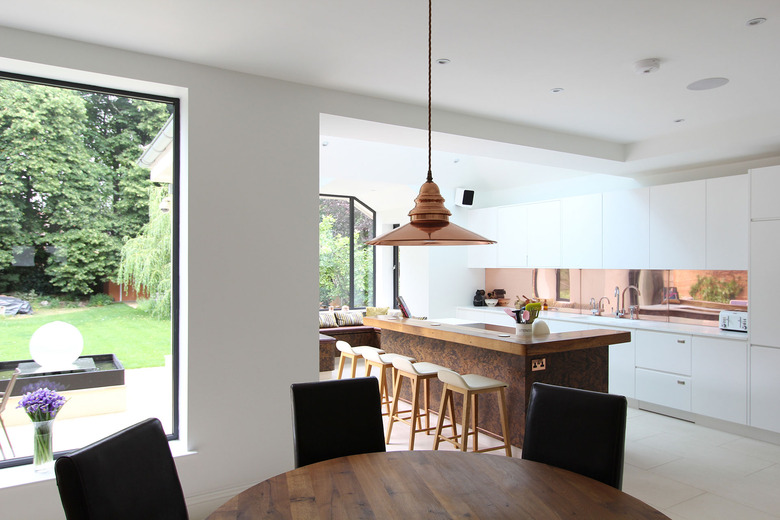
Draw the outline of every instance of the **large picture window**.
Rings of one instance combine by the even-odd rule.
[[[5,391],[17,371],[15,384],[2,415],[6,432],[0,432],[0,445],[5,456],[0,467],[30,463],[33,451],[32,423],[24,409],[17,406],[25,394],[43,387],[57,392],[67,400],[54,421],[53,444],[55,453],[73,450],[148,417],[159,417],[171,439],[178,437],[178,204],[179,101],[175,99],[17,75],[0,73],[0,326],[0,392]],[[78,358],[65,360],[64,331],[77,330],[73,348],[83,345]]]
[[[364,243],[375,236],[375,212],[355,197],[332,195],[320,195],[319,249],[320,267],[320,308],[347,306],[357,308],[373,306],[375,301],[375,248]]]

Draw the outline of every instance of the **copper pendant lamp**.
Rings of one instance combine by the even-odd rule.
[[[439,188],[433,181],[431,166],[431,96],[432,54],[431,36],[432,28],[432,0],[429,0],[428,41],[428,169],[427,180],[421,187],[415,202],[415,207],[409,212],[410,222],[385,234],[366,242],[369,245],[409,246],[414,245],[423,246],[446,245],[487,245],[497,243],[450,222],[448,217],[452,214],[444,205],[445,199],[441,196]]]

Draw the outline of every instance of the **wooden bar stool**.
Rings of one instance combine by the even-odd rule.
[[[467,451],[468,435],[474,435],[474,452],[483,452],[504,449],[507,456],[511,456],[511,450],[508,434],[508,415],[506,405],[505,391],[506,383],[479,375],[473,374],[461,375],[453,371],[445,369],[439,371],[437,375],[444,385],[440,410],[445,410],[448,403],[452,408],[453,391],[463,395],[462,429],[459,441],[457,435],[449,437],[442,434],[443,420],[437,426],[433,449],[437,451],[440,440],[449,442],[462,451]],[[503,439],[503,445],[479,450],[478,445],[478,396],[485,393],[498,393],[500,418]],[[469,419],[473,420],[473,431],[469,432]]]
[[[412,362],[416,361],[414,358],[398,354],[370,351],[364,351],[363,356],[365,363],[365,376],[367,377],[371,375],[372,368],[375,367],[379,369],[379,386],[382,399],[381,404],[386,407],[386,411],[382,415],[390,415],[390,406],[391,398],[388,387],[387,369],[392,369],[391,382],[396,374],[393,365],[393,359],[405,359]],[[394,394],[397,394],[394,389]]]
[[[357,360],[361,359],[366,351],[377,351],[384,354],[384,350],[369,346],[361,346],[353,347],[347,342],[342,340],[336,341],[336,348],[341,352],[339,361],[337,379],[342,379],[342,375],[346,358],[350,359],[351,363],[351,379],[356,377]]]
[[[429,435],[437,428],[430,426],[430,380],[436,378],[439,370],[445,370],[442,366],[426,362],[412,362],[401,357],[393,359],[392,363],[396,373],[394,381],[394,398],[386,436],[386,443],[389,444],[393,425],[396,421],[402,422],[410,426],[409,450],[413,450],[416,433],[423,432]],[[404,378],[410,379],[412,395],[411,411],[399,411],[398,406],[400,391]],[[458,435],[454,421],[454,405],[451,401],[450,414],[451,418],[450,425],[453,430],[453,434]],[[420,382],[423,382],[423,402],[420,404]],[[443,422],[445,414],[443,410],[439,412],[439,422]],[[422,416],[425,416],[425,428],[422,427]],[[400,415],[409,412],[409,417]]]

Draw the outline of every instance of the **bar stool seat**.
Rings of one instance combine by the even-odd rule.
[[[427,362],[418,362],[414,363],[408,360],[396,357],[392,362],[396,373],[393,386],[394,392],[394,398],[385,441],[389,444],[393,426],[395,422],[402,422],[410,426],[409,451],[414,450],[415,434],[423,432],[429,435],[437,428],[430,426],[430,380],[436,378],[439,370],[447,369],[442,366]],[[410,379],[412,397],[411,410],[403,411],[398,411],[398,404],[403,378]],[[421,407],[420,398],[420,381],[423,381],[423,401]],[[442,409],[439,414],[439,421],[444,422],[445,413]],[[453,434],[457,435],[455,423],[451,420],[450,425],[453,430]],[[451,402],[450,418],[454,418],[454,406]],[[422,427],[422,416],[425,416],[425,428]],[[407,412],[410,416],[401,416]]]
[[[440,410],[446,410],[448,403],[452,410],[453,391],[463,395],[463,407],[461,435],[447,436],[442,434],[443,421],[439,421],[436,430],[433,449],[438,450],[439,443],[443,440],[449,442],[462,451],[467,451],[468,441],[468,436],[473,434],[474,444],[473,452],[483,452],[504,449],[507,456],[511,456],[511,449],[508,434],[508,416],[505,393],[507,383],[476,374],[468,374],[462,375],[447,369],[437,372],[438,377],[444,384]],[[499,401],[499,409],[503,440],[503,444],[492,448],[478,449],[478,396],[485,393],[496,393]],[[469,420],[473,421],[473,431],[469,431]]]
[[[365,376],[370,377],[373,367],[379,368],[379,386],[382,399],[381,405],[385,406],[386,410],[382,415],[390,415],[391,407],[390,409],[391,398],[388,386],[387,369],[391,369],[392,373],[391,378],[393,382],[395,375],[395,370],[393,367],[393,360],[398,359],[404,359],[413,362],[417,360],[413,357],[405,356],[399,354],[370,351],[365,351],[363,355],[365,363]],[[398,394],[394,389],[394,394]]]
[[[339,361],[337,379],[342,379],[342,375],[346,359],[351,360],[351,379],[356,377],[357,360],[363,357],[365,352],[370,352],[377,351],[384,354],[385,350],[370,346],[359,346],[353,347],[347,342],[342,340],[336,341],[336,348],[341,352]]]

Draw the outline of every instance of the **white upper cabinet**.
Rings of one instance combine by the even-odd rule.
[[[568,268],[602,268],[602,194],[589,195],[567,198],[560,200],[561,220],[561,266]]]
[[[525,205],[498,207],[497,214],[497,233],[498,237],[497,252],[497,267],[528,267],[528,211]]]
[[[650,269],[704,269],[706,264],[706,188],[704,180],[650,187],[650,210],[649,229]]]
[[[640,269],[649,267],[649,205],[650,195],[649,188],[640,188],[626,191],[608,192],[603,194],[603,217],[602,221],[603,237],[603,269]]]
[[[497,208],[486,208],[482,209],[470,210],[468,216],[468,229],[485,237],[492,240],[498,240],[497,223],[496,217],[497,213]],[[468,267],[473,268],[492,268],[496,267],[497,245],[486,245],[468,246]]]
[[[778,194],[780,194],[780,165],[750,170],[750,174],[751,192],[750,197],[751,219],[757,219],[780,218],[780,203],[778,200]]]
[[[706,179],[706,270],[748,270],[749,230],[750,213],[749,206],[749,175],[743,175]]]
[[[542,203],[528,204],[526,218],[528,262],[528,267],[561,267],[561,224],[560,201],[551,201]]]

